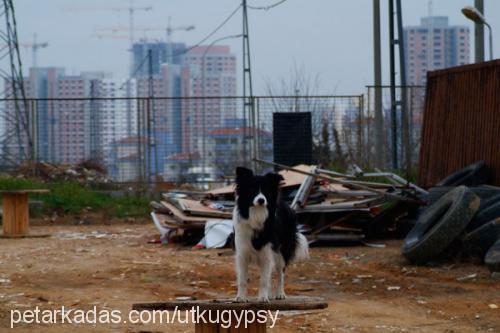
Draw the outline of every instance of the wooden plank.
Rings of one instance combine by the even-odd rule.
[[[217,333],[219,332],[218,327],[218,325],[210,323],[206,323],[200,322],[202,323],[196,323],[195,326],[195,333]]]
[[[162,204],[171,212],[174,219],[180,222],[187,223],[206,222],[207,218],[196,217],[187,215],[185,214],[171,203],[165,201],[161,201]]]
[[[167,228],[173,229],[184,228],[204,228],[205,224],[204,222],[191,222],[187,224],[185,223],[180,222],[176,220],[170,215],[163,214],[159,213],[155,213],[155,215],[162,225],[163,225]]]
[[[48,193],[50,192],[50,190],[44,189],[28,189],[24,190],[23,189],[19,190],[0,190],[0,194],[22,194],[35,193],[39,194]]]
[[[198,216],[212,217],[228,219],[232,219],[232,212],[225,211],[217,209],[212,208],[205,205],[202,202],[195,200],[180,198],[177,200],[183,209],[183,212],[189,215]]]
[[[172,301],[148,303],[136,303],[132,305],[132,310],[169,310],[173,311],[177,308],[179,310],[189,310],[193,307],[199,306],[200,310],[264,310],[277,311],[308,310],[323,309],[328,307],[328,303],[322,298],[310,297],[288,296],[286,300],[272,300],[269,302],[260,302],[256,301],[244,302],[236,302],[231,299],[207,300],[179,301]]]
[[[281,188],[291,187],[296,186],[300,186],[303,182],[306,176],[304,174],[298,173],[294,171],[288,170],[282,170],[278,173],[283,176],[284,180],[280,185]],[[210,196],[216,196],[220,195],[231,194],[235,192],[235,186],[236,185],[232,184],[215,190],[210,190],[204,193]],[[301,164],[294,167],[295,170],[304,171],[309,171],[312,166],[308,165]]]

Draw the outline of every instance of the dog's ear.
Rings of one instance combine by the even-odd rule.
[[[244,167],[237,167],[236,170],[236,183],[239,184],[243,183],[253,177],[253,173],[252,170],[249,169]]]
[[[280,184],[284,179],[282,175],[278,173],[267,173],[265,176],[274,186],[279,187]]]

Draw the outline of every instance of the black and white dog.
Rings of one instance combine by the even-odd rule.
[[[279,185],[283,178],[280,174],[270,173],[263,176],[257,176],[249,169],[239,166],[236,170],[236,204],[233,214],[235,233],[236,261],[238,293],[235,301],[243,302],[247,301],[248,267],[250,263],[256,263],[260,269],[260,285],[258,295],[258,300],[268,302],[270,298],[285,299],[284,282],[285,267],[293,260],[302,260],[308,257],[308,243],[305,237],[297,231],[296,215],[289,205],[280,199]],[[276,293],[271,296],[271,282],[273,269],[277,274],[277,286]]]

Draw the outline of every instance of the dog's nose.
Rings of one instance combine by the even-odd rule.
[[[258,204],[260,205],[264,205],[265,201],[263,198],[259,198],[257,201]]]

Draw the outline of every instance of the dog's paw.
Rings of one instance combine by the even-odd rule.
[[[257,300],[259,301],[257,302],[269,303],[270,301],[268,296],[266,295],[261,295],[263,296],[259,296]]]
[[[277,293],[275,297],[276,300],[284,300],[286,298],[286,294],[283,292],[279,293]]]
[[[245,303],[249,301],[248,297],[244,296],[238,296],[233,300],[236,302],[241,303]]]

